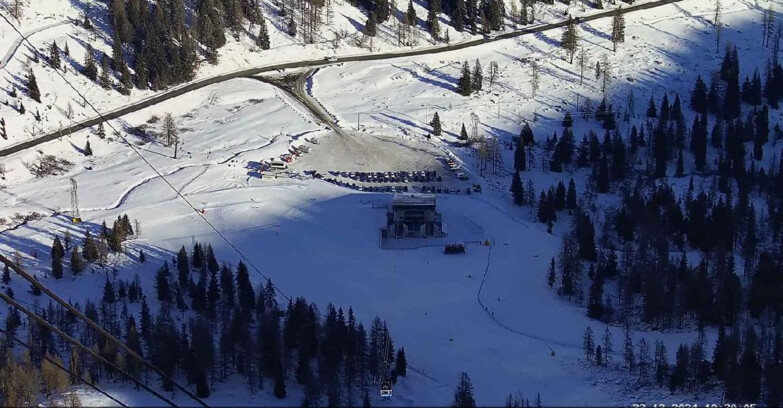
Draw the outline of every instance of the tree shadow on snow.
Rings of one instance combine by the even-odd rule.
[[[112,41],[109,35],[113,32],[113,31],[109,22],[109,12],[108,7],[111,2],[98,2],[79,0],[69,0],[74,8],[79,9],[87,15],[93,27],[92,31],[96,37],[101,39],[105,45],[111,45]],[[82,20],[80,17],[79,26],[81,26]]]
[[[592,35],[607,41],[611,41],[612,39],[611,35],[600,30],[598,30],[593,27],[588,23],[583,23],[578,26],[588,33]]]
[[[413,70],[403,66],[393,65],[394,67],[402,70],[410,74],[422,82],[437,86],[449,91],[456,91],[456,79],[435,69],[431,69],[419,63],[413,62],[414,65],[420,68],[428,74],[437,78],[436,79],[425,77]]]
[[[72,223],[70,215],[60,213],[35,221],[31,221],[16,230],[32,231],[34,236],[44,242],[17,235],[16,231],[3,231],[0,235],[0,246],[4,246],[14,251],[18,250],[22,257],[21,267],[48,286],[47,281],[59,281],[51,276],[51,241],[57,235],[62,242],[67,230],[72,237],[71,251],[78,245],[82,250],[85,234],[88,230],[93,238],[98,242],[102,229],[101,224],[90,222]],[[129,239],[123,243],[124,251],[128,259],[135,263],[139,263],[139,252],[143,250],[146,260],[151,269],[156,269],[166,260],[171,263],[174,252],[140,242],[134,239]],[[99,272],[103,273],[119,271],[116,266],[111,265],[111,257],[115,255],[109,253],[110,264],[102,265],[98,263],[86,264],[86,268],[79,276]],[[64,272],[64,280],[69,279],[73,276],[70,266],[70,251],[67,252],[63,260]],[[114,219],[108,216],[104,221],[110,226]],[[12,252],[4,254],[13,260]],[[131,279],[126,274],[123,279]],[[22,279],[14,275],[14,279]],[[122,264],[123,269],[128,265]]]

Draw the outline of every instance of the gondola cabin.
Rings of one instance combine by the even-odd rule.
[[[392,398],[392,388],[390,383],[388,382],[384,382],[381,384],[380,391],[380,396],[385,399],[389,399]]]

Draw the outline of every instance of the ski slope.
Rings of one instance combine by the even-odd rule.
[[[160,132],[162,114],[172,112],[183,135],[180,156],[174,161],[172,149],[141,137],[128,138],[142,154],[180,192],[289,296],[302,296],[321,305],[353,306],[359,319],[368,323],[376,314],[389,322],[396,345],[406,347],[410,374],[396,385],[393,406],[449,405],[460,371],[470,373],[479,405],[502,405],[507,394],[521,391],[532,400],[539,391],[546,405],[626,405],[637,402],[676,403],[690,398],[653,387],[636,388],[631,377],[617,370],[586,367],[581,360],[581,334],[589,324],[599,336],[605,327],[587,318],[582,308],[558,298],[545,284],[549,259],[556,254],[570,221],[564,213],[550,235],[545,226],[530,220],[529,207],[514,207],[508,196],[510,152],[505,153],[506,169],[482,179],[471,166],[471,180],[485,184],[484,195],[438,195],[438,206],[450,229],[477,230],[492,246],[469,245],[465,255],[445,256],[438,247],[412,250],[385,250],[378,247],[378,231],[385,215],[372,205],[391,200],[389,195],[360,193],[302,177],[259,178],[247,165],[280,154],[305,137],[336,137],[272,86],[244,78],[211,86],[111,122],[114,127],[126,130],[146,124],[152,132]],[[559,33],[553,32],[529,38],[503,41],[482,48],[388,62],[351,63],[318,71],[307,89],[344,128],[350,128],[360,113],[363,131],[398,140],[401,146],[424,142],[438,149],[449,149],[470,166],[475,162],[469,151],[448,144],[475,112],[481,132],[507,140],[519,133],[521,120],[529,120],[539,141],[558,130],[565,110],[575,110],[576,94],[596,101],[602,93],[590,67],[581,86],[577,66],[569,64],[557,44]],[[118,276],[131,277],[138,272],[146,291],[152,291],[152,272],[181,246],[191,247],[194,241],[213,244],[219,259],[237,263],[239,257],[163,181],[107,128],[108,139],[102,141],[88,131],[45,145],[44,152],[71,159],[76,166],[64,175],[35,180],[22,164],[40,154],[31,150],[3,159],[9,171],[0,194],[0,218],[37,211],[47,216],[0,234],[0,250],[7,254],[17,248],[25,258],[23,264],[48,286],[78,302],[99,292],[105,278],[101,270],[57,281],[47,276],[52,238],[68,229],[76,236],[124,213],[142,222],[142,236],[128,244],[130,256],[113,260]],[[650,94],[659,99],[664,91],[678,89],[685,107],[695,75],[717,68],[723,51],[716,52],[710,2],[689,0],[627,17],[626,42],[613,54],[607,37],[610,21],[592,22],[579,30],[593,65],[606,52],[615,70],[609,96],[616,105],[624,104],[632,87],[636,101],[635,121],[639,122]],[[724,40],[738,45],[743,76],[766,60],[771,51],[759,46],[761,10],[780,1],[724,1]],[[252,397],[239,379],[232,379],[207,400],[212,405],[298,405],[302,395],[292,386],[285,400],[274,399],[268,388]],[[462,61],[478,59],[486,66],[496,60],[501,70],[496,84],[466,99],[453,91]],[[557,174],[542,172],[540,164],[522,176],[541,189],[560,179],[574,177],[581,192],[587,173]],[[663,340],[671,354],[681,342],[692,342],[696,334],[648,332],[635,332],[635,339]],[[78,179],[83,226],[68,223],[69,177]],[[109,385],[112,394],[133,405],[151,405],[155,400],[128,387]],[[438,110],[446,133],[442,138],[424,139],[432,113]],[[129,100],[94,89],[86,95],[107,108]],[[529,80],[530,62],[537,59],[541,69],[541,87],[533,98]],[[310,156],[331,165],[341,152],[332,148],[325,157],[314,144]],[[575,137],[599,125],[575,117]],[[33,302],[26,286],[14,279],[11,285],[19,298]],[[82,403],[99,406],[107,402],[81,389]],[[56,37],[58,27],[34,35],[37,42]],[[90,159],[77,153],[89,139],[95,155]],[[622,348],[622,331],[611,327],[616,351]],[[608,194],[598,200],[599,210],[618,199]],[[139,248],[149,255],[146,265],[135,262]],[[717,395],[702,395],[704,403],[719,401]],[[306,48],[290,45],[292,55]],[[232,63],[220,64],[215,70],[232,68]],[[398,154],[402,166],[411,159]],[[41,89],[55,89],[52,80]],[[768,159],[779,146],[766,150]],[[263,277],[251,274],[255,285]]]

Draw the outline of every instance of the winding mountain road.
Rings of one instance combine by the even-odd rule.
[[[263,73],[288,69],[329,66],[349,62],[372,61],[410,57],[414,56],[435,54],[458,50],[504,40],[565,27],[568,21],[564,20],[559,22],[538,25],[524,28],[510,32],[490,35],[477,39],[447,45],[374,54],[365,54],[332,58],[328,60],[322,59],[306,60],[255,67],[210,77],[188,83],[120,108],[104,113],[98,116],[36,138],[7,147],[0,150],[0,157],[4,157],[98,124],[103,121],[117,118],[210,85],[234,79],[250,77]],[[655,0],[626,7],[621,11],[625,14],[632,12],[654,8],[678,2],[683,0]],[[582,23],[613,16],[615,10],[609,10],[578,18],[578,22]]]
[[[60,21],[51,24],[34,29],[25,33],[14,42],[0,61],[0,69],[4,68],[9,62],[11,60],[23,41],[33,35],[42,31],[68,23],[68,21]]]

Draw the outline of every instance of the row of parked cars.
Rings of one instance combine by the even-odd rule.
[[[481,193],[481,185],[473,185],[472,189],[469,187],[464,189],[451,187],[422,186],[420,190],[422,193],[437,194],[460,194],[464,193],[466,194],[470,194],[474,192]]]
[[[429,182],[442,181],[442,177],[438,175],[436,171],[417,171],[375,172],[362,172],[328,171],[334,176],[338,176],[362,182],[379,183],[392,183],[401,182],[405,183],[412,182]]]
[[[444,160],[447,167],[454,172],[455,176],[460,180],[468,180],[469,178],[464,172],[461,167],[454,159],[449,157]]]
[[[409,186],[365,186],[357,185],[354,183],[331,177],[325,176],[321,173],[315,170],[306,170],[304,174],[336,185],[353,189],[360,191],[375,192],[409,192]]]
[[[296,158],[302,155],[310,152],[310,148],[304,145],[298,146],[291,145],[287,153],[282,154],[279,158],[271,158],[268,164],[269,168],[278,170],[287,169],[289,163],[293,162]]]

